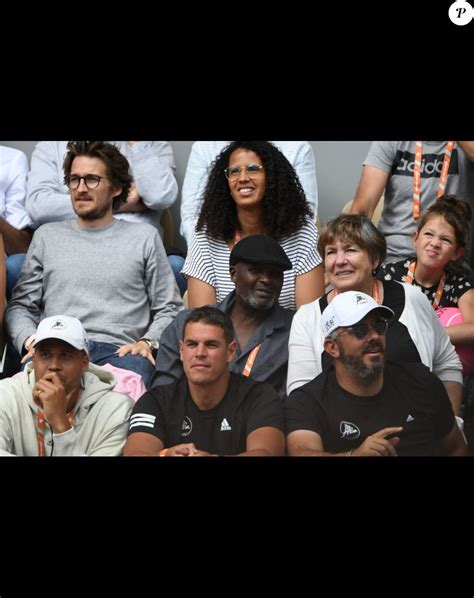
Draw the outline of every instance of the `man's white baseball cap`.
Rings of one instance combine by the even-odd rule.
[[[394,313],[390,308],[378,304],[371,296],[361,292],[355,291],[348,291],[337,295],[326,308],[321,317],[321,323],[324,336],[327,337],[331,335],[333,331],[340,327],[349,327],[359,322],[369,313],[377,309],[382,316],[388,319],[393,317]]]
[[[86,333],[80,321],[76,318],[64,315],[50,316],[42,320],[38,326],[34,343],[35,348],[41,342],[48,339],[59,339],[79,350],[84,350],[88,355],[88,341]]]

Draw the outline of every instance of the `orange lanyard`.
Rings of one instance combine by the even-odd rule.
[[[42,457],[45,456],[45,446],[44,442],[45,432],[45,419],[44,412],[40,410],[37,414],[37,429],[38,451],[38,456]],[[75,415],[73,411],[72,411],[66,415],[70,423],[73,427],[75,419]]]
[[[421,196],[421,172],[423,141],[416,141],[416,148],[414,170],[413,197],[413,219],[418,220],[420,216]],[[444,194],[445,190],[448,172],[455,141],[448,141],[447,144],[444,156],[437,195],[438,198]]]
[[[243,370],[242,375],[249,377],[254,363],[257,355],[261,347],[261,343],[255,347],[250,353],[246,363]],[[236,229],[234,240],[234,245],[238,243],[241,239],[240,233]]]
[[[438,285],[432,305],[433,309],[437,311],[445,287],[446,275],[444,272]],[[408,269],[407,274],[404,281],[408,284],[413,284],[414,280],[414,275],[416,267],[416,260],[412,260]]]
[[[372,290],[372,296],[377,303],[381,305],[381,300],[378,285],[376,280],[373,281]],[[340,293],[335,289],[333,289],[334,296],[338,295]]]
[[[257,355],[261,347],[261,343],[260,343],[251,351],[248,358],[243,370],[242,375],[246,376],[246,377],[250,376],[251,371]]]

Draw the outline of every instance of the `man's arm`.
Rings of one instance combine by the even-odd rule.
[[[153,210],[163,210],[169,207],[176,201],[178,194],[178,186],[175,175],[176,167],[172,148],[168,141],[128,141],[129,149],[128,155],[130,162],[137,193],[146,208]]]
[[[395,447],[399,442],[399,437],[393,437],[387,441],[387,436],[399,433],[404,429],[400,427],[389,427],[378,431],[367,437],[361,445],[355,449],[338,453],[325,452],[321,436],[317,432],[306,430],[297,430],[290,433],[287,437],[288,452],[290,456],[313,456],[317,457],[324,456],[340,457],[355,456],[397,456]]]
[[[160,451],[164,448],[163,442],[156,436],[142,432],[137,432],[128,436],[124,449],[124,456],[159,456]]]
[[[445,455],[450,456],[467,456],[468,452],[467,447],[461,432],[456,422],[456,420],[450,432],[444,437],[440,441],[442,449]]]
[[[5,219],[0,217],[0,233],[4,239],[4,250],[7,255],[12,255],[26,252],[30,244],[32,236],[32,232],[29,228],[21,230],[17,229],[9,224]]]
[[[456,142],[462,150],[466,155],[468,159],[472,162],[474,162],[474,141],[458,141]]]
[[[210,456],[209,454],[198,450],[193,443],[181,444],[165,448],[161,439],[154,435],[141,432],[137,432],[130,435],[127,440],[124,450],[124,456],[134,456],[157,457],[161,456],[172,457],[197,456]]]
[[[3,346],[2,342],[2,333],[3,317],[5,309],[6,303],[6,264],[5,257],[2,234],[0,232],[0,348],[4,347]],[[1,360],[1,353],[0,358]]]
[[[27,187],[26,210],[36,226],[53,221],[61,221],[74,218],[75,214],[72,205],[70,195],[63,181],[63,159],[66,152],[66,141],[49,142],[39,142],[36,146],[31,158],[31,167],[27,181]]]
[[[32,223],[27,213],[25,205],[26,195],[26,181],[28,169],[28,162],[26,156],[23,152],[19,152],[9,164],[8,172],[4,173],[6,186],[5,191],[5,200],[3,213],[0,219],[0,234],[3,234],[4,242],[4,248],[7,255],[11,255],[26,252],[31,240],[31,232],[30,227]]]
[[[147,249],[145,268],[145,286],[150,306],[152,321],[148,331],[141,337],[159,341],[164,329],[173,321],[176,316],[184,307],[176,282],[167,258],[163,243],[157,231],[154,230]]]
[[[453,409],[454,414],[458,416],[460,415],[462,399],[462,391],[463,387],[461,383],[455,381],[447,380],[441,380],[446,390]]]
[[[285,437],[283,432],[276,428],[267,426],[255,429],[248,435],[247,440],[246,451],[237,456],[283,456],[285,453]]]
[[[29,249],[19,278],[14,290],[13,295],[7,306],[5,317],[7,328],[15,346],[21,356],[24,342],[35,332],[40,319],[43,293],[43,271],[42,258],[43,254],[41,237],[43,231],[38,231],[35,235]]]
[[[140,196],[139,195],[135,185],[133,183],[127,197],[127,201],[125,203],[121,204],[119,208],[114,210],[114,213],[133,212],[143,212],[147,210],[147,209]]]
[[[303,142],[303,149],[298,155],[296,160],[293,165],[305,193],[307,202],[313,212],[314,220],[317,218],[318,206],[318,201],[317,180],[314,153],[312,147],[309,142]]]
[[[180,232],[185,237],[188,248],[190,248],[193,234],[202,202],[203,193],[207,182],[211,164],[205,157],[202,144],[207,142],[196,141],[192,146],[186,169],[185,175],[182,188],[180,212],[181,212],[181,221]]]
[[[361,213],[371,218],[388,182],[389,176],[389,172],[381,169],[370,166],[364,166],[362,170],[362,176],[352,205],[350,211],[353,214]]]

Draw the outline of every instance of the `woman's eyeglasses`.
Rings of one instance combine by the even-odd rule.
[[[249,164],[244,167],[247,174],[251,179],[257,176],[264,171],[264,165],[253,164]],[[224,170],[225,175],[228,180],[234,180],[240,176],[241,171],[242,167],[238,166],[229,167]]]
[[[80,185],[81,180],[85,180],[84,181],[86,188],[90,190],[98,187],[100,183],[101,179],[107,179],[107,177],[97,175],[89,174],[84,176],[72,175],[68,177],[65,177],[65,184],[72,190],[76,190]]]

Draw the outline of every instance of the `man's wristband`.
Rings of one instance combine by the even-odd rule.
[[[159,347],[159,341],[146,338],[142,338],[137,341],[138,342],[142,341],[147,344],[153,354],[155,354],[157,351]]]

